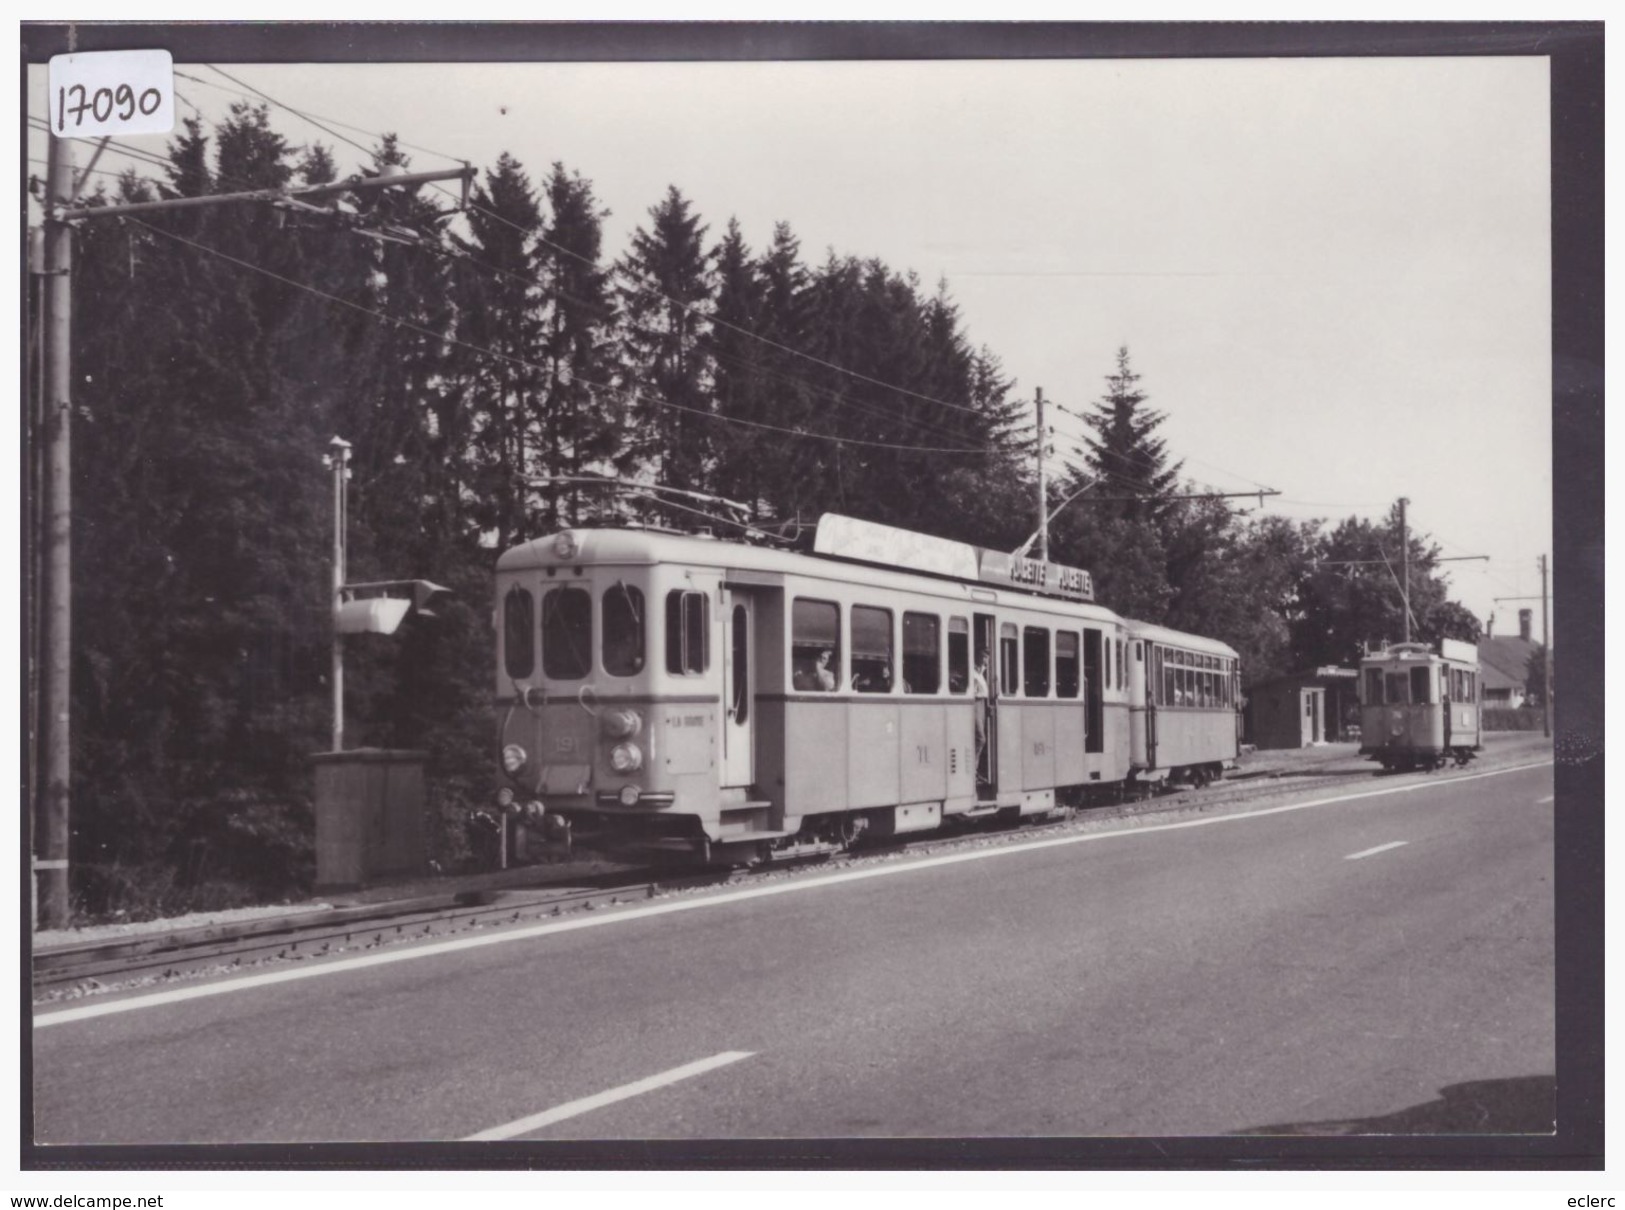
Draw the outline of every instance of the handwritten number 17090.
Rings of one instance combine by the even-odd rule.
[[[120,119],[129,120],[138,112],[145,117],[155,113],[162,102],[162,95],[157,88],[147,88],[138,95],[129,84],[120,84],[113,88],[99,88],[92,94],[80,83],[58,89],[58,132],[65,130],[67,116],[72,116],[76,126],[84,124],[84,115],[89,112],[96,122],[105,122],[117,111]],[[67,99],[69,94],[76,94],[75,102],[70,105]]]

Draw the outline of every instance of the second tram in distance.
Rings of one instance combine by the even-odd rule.
[[[1379,761],[1385,770],[1443,767],[1450,760],[1463,767],[1481,749],[1480,669],[1475,645],[1445,638],[1437,652],[1423,643],[1399,643],[1362,658],[1360,680],[1362,754]]]
[[[744,863],[840,851],[865,836],[893,836],[996,815],[1025,816],[1174,781],[1205,785],[1239,755],[1237,652],[1220,642],[1126,619],[1095,603],[1087,572],[826,514],[811,554],[645,529],[570,530],[522,544],[502,555],[497,568],[497,679],[505,806],[588,848],[631,859],[665,851],[718,863]]]

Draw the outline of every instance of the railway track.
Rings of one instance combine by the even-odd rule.
[[[758,877],[791,874],[826,862],[814,861],[764,867],[757,871],[712,872],[657,878],[648,870],[637,870],[580,883],[464,891],[452,903],[395,902],[330,909],[255,921],[55,947],[32,955],[35,1002],[50,1002],[121,989],[258,969],[274,963],[308,961],[488,928],[527,923],[570,912],[599,910]],[[1183,789],[1147,800],[1067,811],[1050,820],[1027,821],[1015,827],[909,837],[868,845],[837,859],[844,863],[890,859],[919,847],[936,851],[965,844],[1000,842],[1046,829],[1103,824],[1144,815],[1208,810],[1311,784],[1329,788],[1356,782],[1372,782],[1372,769],[1326,769],[1305,775],[1229,779],[1202,790]],[[1421,773],[1411,777],[1449,776]]]
[[[276,962],[313,960],[341,953],[358,953],[388,945],[575,912],[649,899],[665,884],[646,880],[606,881],[602,885],[546,887],[466,893],[458,906],[378,904],[311,912],[236,925],[220,926],[59,947],[34,954],[32,963],[35,1000],[62,999],[122,987],[253,968]]]

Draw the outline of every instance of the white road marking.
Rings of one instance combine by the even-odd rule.
[[[1344,860],[1357,860],[1407,845],[1408,841],[1394,841],[1352,854],[1346,856]]]
[[[753,1052],[730,1051],[691,1063],[591,1096],[579,1099],[527,1117],[468,1136],[463,1142],[495,1141],[509,1139],[610,1104],[646,1093],[733,1063],[752,1056]]]
[[[1450,777],[1243,812],[1112,831],[1057,837],[868,867],[812,878],[795,879],[703,897],[686,898],[613,912],[562,919],[501,932],[442,941],[219,981],[36,1013],[31,1024],[37,1029],[219,995],[591,928],[607,926],[771,896],[808,891],[874,878],[898,875],[949,865],[1078,844],[1102,842],[1163,832],[1228,824],[1390,795],[1397,795],[1548,766],[1554,762],[1548,760],[1496,770]]]
[[[1536,800],[1536,805],[1542,805],[1549,804],[1554,802],[1554,796],[1549,795],[1540,799]]]

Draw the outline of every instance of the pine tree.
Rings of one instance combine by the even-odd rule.
[[[1107,392],[1085,418],[1094,435],[1085,437],[1090,476],[1102,480],[1113,496],[1134,496],[1146,499],[1113,505],[1106,511],[1129,520],[1160,519],[1166,509],[1165,497],[1173,493],[1182,463],[1169,464],[1165,440],[1153,435],[1166,418],[1164,413],[1145,407],[1147,396],[1138,386],[1141,377],[1132,370],[1127,346],[1118,349],[1116,373],[1107,377]]]
[[[703,244],[707,230],[677,187],[671,185],[664,199],[649,210],[651,226],[635,231],[630,250],[617,266],[622,276],[622,350],[635,435],[619,458],[623,468],[646,472],[668,487],[707,489],[715,457],[711,364],[702,343],[709,330],[708,316],[713,293],[712,256]]]
[[[456,336],[460,343],[457,361],[459,382],[474,405],[469,427],[471,471],[470,517],[481,529],[492,534],[498,549],[505,548],[527,529],[525,480],[534,470],[533,428],[537,426],[543,332],[537,305],[539,290],[533,277],[532,247],[542,220],[532,186],[518,161],[505,152],[474,193],[467,222],[472,235],[468,259],[458,266]]]
[[[767,290],[736,220],[730,220],[724,239],[713,250],[717,282],[712,324],[703,344],[713,368],[713,387],[717,416],[734,422],[718,424],[713,438],[717,461],[714,481],[717,492],[748,505],[754,518],[762,515],[764,497],[771,487],[767,464],[774,437],[763,425],[770,423],[772,389],[767,378],[770,347],[757,335],[763,324]]]
[[[620,407],[611,389],[615,371],[613,348],[615,305],[608,270],[601,266],[602,222],[610,213],[599,207],[590,182],[556,162],[544,188],[550,217],[535,248],[535,265],[544,287],[543,350],[546,373],[542,389],[543,412],[541,449],[548,471],[578,476],[586,470],[610,470],[624,442]],[[579,489],[567,493],[549,492],[548,527],[580,524],[585,503]],[[595,514],[606,506],[604,501],[595,498],[589,507]]]

